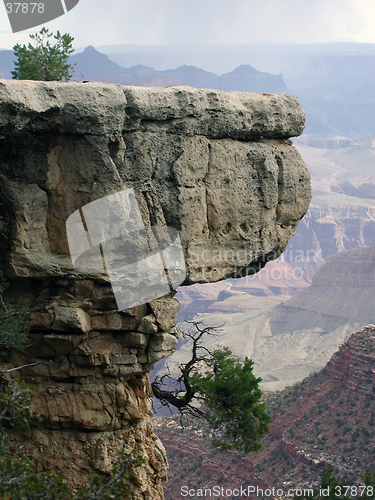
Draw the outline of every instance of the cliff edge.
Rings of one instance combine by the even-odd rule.
[[[178,231],[186,268],[185,284],[214,281],[248,274],[281,254],[308,207],[311,196],[309,173],[300,156],[288,138],[302,134],[305,116],[296,98],[282,94],[253,94],[195,89],[187,87],[139,88],[97,83],[50,83],[0,80],[0,215],[6,225],[0,240],[0,267],[10,284],[6,300],[31,309],[32,326],[26,352],[6,351],[3,366],[8,368],[38,361],[43,363],[6,375],[21,378],[35,388],[34,407],[43,419],[28,435],[30,451],[41,469],[52,469],[59,472],[73,487],[79,488],[94,471],[109,472],[118,453],[138,449],[145,459],[145,465],[136,471],[132,486],[134,499],[162,498],[161,481],[166,480],[167,462],[163,445],[154,433],[150,406],[152,395],[148,375],[156,361],[173,352],[178,336],[175,326],[179,306],[173,292],[119,312],[108,275],[104,272],[79,272],[72,265],[66,227],[67,219],[88,204],[127,189],[133,190],[144,226],[168,227]]]

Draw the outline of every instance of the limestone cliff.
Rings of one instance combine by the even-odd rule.
[[[282,94],[271,95],[178,88],[138,88],[104,84],[13,82],[2,80],[0,84],[0,215],[6,223],[5,233],[0,237],[0,267],[10,283],[7,300],[31,308],[32,327],[26,353],[7,352],[3,365],[8,368],[36,361],[42,364],[11,373],[35,387],[35,408],[43,419],[28,437],[31,451],[41,469],[55,469],[77,489],[95,471],[108,472],[117,454],[139,449],[145,459],[145,466],[136,472],[132,486],[134,499],[162,499],[161,481],[166,480],[167,462],[163,446],[153,431],[148,373],[156,361],[172,352],[177,342],[176,319],[179,306],[172,293],[125,311],[117,309],[108,276],[104,273],[77,272],[70,257],[65,224],[69,216],[86,204],[128,188],[133,188],[145,226],[168,226],[179,231],[186,263],[186,284],[217,281],[227,277],[247,274],[281,253],[308,207],[311,195],[308,171],[301,158],[287,138],[301,134],[304,124],[304,114],[296,98]]]

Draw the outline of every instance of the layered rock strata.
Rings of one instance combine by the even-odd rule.
[[[284,254],[284,258],[303,273],[303,277],[309,282],[326,259],[341,251],[353,249],[360,245],[369,246],[375,244],[375,208],[364,206],[327,206],[321,207],[311,206],[299,225],[295,235],[291,238]]]
[[[260,463],[268,471],[270,484],[282,483],[287,473],[291,482],[296,481],[299,486],[303,486],[314,481],[319,484],[322,468],[332,465],[337,477],[346,477],[351,484],[357,483],[365,467],[374,468],[374,439],[371,430],[375,422],[373,408],[375,372],[375,324],[369,324],[349,337],[332,356],[323,369],[314,376],[271,396],[269,403],[272,413],[271,438],[266,438],[261,454],[254,457],[254,461]],[[284,454],[275,453],[279,448]]]
[[[168,456],[173,464],[171,479],[165,486],[169,498],[175,500],[181,497],[181,486],[194,485],[199,481],[208,487],[218,484],[224,484],[226,488],[235,488],[237,484],[257,484],[264,490],[268,488],[304,488],[319,487],[323,468],[332,465],[336,477],[345,478],[349,484],[360,484],[360,477],[366,468],[373,470],[375,463],[375,438],[372,430],[375,424],[374,402],[375,362],[375,325],[369,325],[354,334],[336,351],[323,369],[314,375],[281,391],[266,395],[265,402],[273,421],[270,426],[270,434],[263,437],[261,451],[239,456],[236,452],[221,453],[212,449],[206,433],[192,428],[189,432],[181,432],[179,421],[175,417],[155,419],[155,426],[166,448]]]
[[[10,284],[6,300],[31,309],[32,326],[24,353],[9,351],[4,353],[3,369],[33,363],[40,363],[11,373],[6,378],[19,377],[35,388],[34,408],[43,418],[28,435],[29,448],[41,469],[57,470],[74,488],[79,488],[96,471],[107,473],[120,453],[138,450],[145,459],[144,465],[136,470],[132,485],[133,499],[162,499],[161,481],[166,480],[167,464],[164,448],[152,430],[151,391],[148,375],[154,363],[172,352],[177,342],[176,318],[179,305],[173,297],[174,292],[124,311],[118,310],[107,273],[79,272],[72,265],[66,231],[66,221],[70,215],[89,203],[125,189],[133,189],[145,226],[169,226],[179,232],[186,265],[186,283],[211,282],[230,277],[247,274],[281,253],[307,209],[311,198],[309,174],[300,156],[287,138],[301,134],[304,124],[304,114],[296,98],[282,94],[270,95],[177,88],[137,88],[101,84],[14,82],[2,80],[0,84],[0,215],[6,227],[0,238],[0,267]]]

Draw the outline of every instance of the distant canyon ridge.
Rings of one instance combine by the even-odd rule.
[[[345,147],[356,141],[362,142],[372,140],[375,135],[375,122],[373,118],[375,111],[375,44],[326,43],[322,44],[258,44],[238,46],[125,46],[110,45],[96,48],[89,46],[69,59],[76,64],[75,80],[84,81],[95,81],[147,87],[186,85],[197,88],[208,88],[220,90],[268,93],[288,92],[298,97],[307,115],[306,126],[303,137],[305,142],[318,147]],[[12,50],[0,50],[0,77],[11,79],[11,72],[14,68],[14,55]]]
[[[250,65],[241,65],[233,71],[219,76],[211,72],[208,72],[193,66],[183,65],[175,69],[160,71],[148,66],[139,65],[129,68],[125,68],[110,60],[108,56],[98,51],[93,46],[89,46],[82,52],[70,57],[70,63],[75,65],[74,80],[83,81],[96,81],[108,83],[115,83],[124,85],[153,87],[162,86],[175,86],[186,85],[197,88],[211,88],[219,90],[231,90],[249,92],[282,93],[288,91],[282,75],[275,75],[258,71]],[[0,78],[11,78],[11,72],[13,68],[13,51],[0,51]]]

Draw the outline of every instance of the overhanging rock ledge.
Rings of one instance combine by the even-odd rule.
[[[7,300],[33,308],[28,353],[6,351],[3,366],[8,368],[41,360],[42,364],[11,373],[35,387],[34,407],[43,419],[29,434],[30,451],[41,469],[54,469],[78,489],[95,471],[109,472],[118,453],[138,449],[145,458],[145,465],[137,470],[131,485],[134,499],[162,499],[161,481],[166,479],[167,463],[163,446],[153,431],[150,403],[151,392],[148,375],[155,362],[174,351],[178,335],[175,328],[178,305],[173,293],[126,311],[117,310],[108,277],[104,274],[78,273],[71,265],[65,223],[71,214],[90,202],[128,188],[134,189],[144,224],[148,226],[169,226],[179,231],[185,258],[187,275],[185,283],[209,282],[250,273],[281,253],[308,208],[311,197],[310,178],[306,166],[288,138],[302,134],[305,116],[296,98],[283,94],[253,94],[178,87],[146,88],[94,83],[50,83],[0,80],[0,215],[6,224],[4,234],[0,236],[0,268],[10,283]]]

